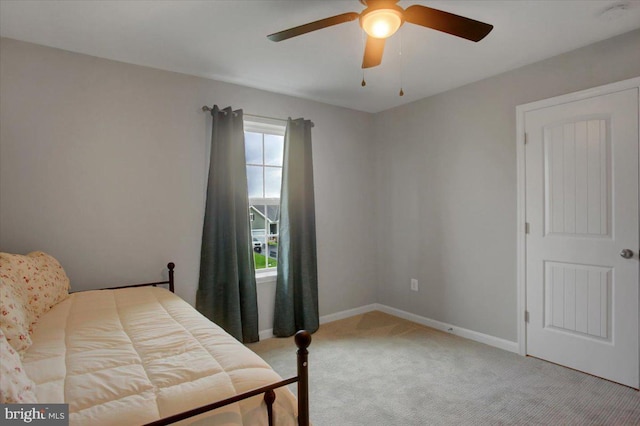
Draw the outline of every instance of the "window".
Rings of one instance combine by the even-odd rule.
[[[245,134],[245,149],[249,202],[249,211],[255,271],[263,271],[274,270],[277,266],[278,236],[281,183],[282,177],[283,155],[285,126],[275,121],[255,122],[246,120],[244,124]]]

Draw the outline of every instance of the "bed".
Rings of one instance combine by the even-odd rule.
[[[2,402],[41,403],[68,403],[70,425],[162,425],[171,423],[221,425],[308,425],[308,405],[307,348],[311,339],[307,331],[296,334],[298,375],[285,381],[259,357],[174,294],[174,263],[168,263],[168,280],[108,289],[68,293],[68,278],[65,291],[53,287],[66,276],[56,260],[41,252],[24,256],[0,254],[1,303],[0,328],[3,334],[2,361]],[[10,380],[6,368],[20,362],[25,377]],[[297,382],[298,400],[286,386]],[[19,260],[28,263],[34,259],[38,262],[28,270]],[[48,304],[52,305],[34,319],[36,312]],[[23,305],[22,318],[18,308]],[[54,278],[43,278],[47,273]],[[31,328],[25,332],[26,323]]]

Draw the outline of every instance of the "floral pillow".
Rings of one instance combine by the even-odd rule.
[[[35,319],[33,315],[28,308],[28,301],[27,288],[21,282],[22,269],[24,262],[7,262],[7,258],[4,254],[0,254],[0,330],[3,334],[3,338],[17,351],[21,354],[31,345],[30,328]]]
[[[37,318],[56,304],[68,297],[70,285],[69,280],[64,270],[58,261],[50,255],[40,251],[36,251],[28,254],[28,267],[32,267],[32,273],[29,280],[29,274],[25,277],[27,289],[29,308]]]
[[[42,252],[32,252],[25,256],[5,253],[0,253],[0,328],[4,333],[8,342],[21,354],[31,345],[30,333],[38,318],[56,304],[68,297],[69,287],[69,280],[60,264],[53,257]]]
[[[37,399],[35,395],[35,384],[27,375],[23,368],[18,352],[9,343],[0,329],[0,403],[38,403]]]

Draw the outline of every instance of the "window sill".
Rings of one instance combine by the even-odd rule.
[[[259,284],[264,283],[275,282],[277,278],[277,271],[273,270],[271,271],[264,271],[256,272],[256,283]]]

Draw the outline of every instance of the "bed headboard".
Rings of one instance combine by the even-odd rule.
[[[175,294],[174,287],[174,273],[175,263],[170,262],[167,264],[168,272],[168,280],[166,281],[155,282],[136,284],[119,286],[115,287],[102,288],[99,290],[108,290],[126,288],[149,286],[168,285],[171,292]]]

